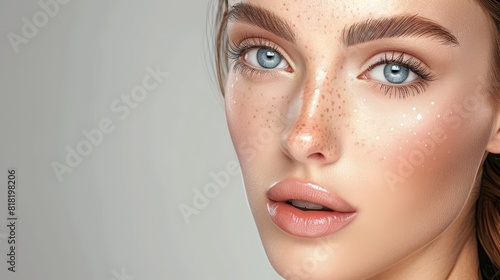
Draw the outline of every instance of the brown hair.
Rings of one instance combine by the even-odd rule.
[[[500,279],[494,277],[500,277],[500,163],[500,155],[489,154],[486,159],[483,165],[483,176],[481,184],[480,193],[476,206],[476,233],[479,241],[478,245],[478,249],[480,256],[480,268],[484,279]],[[477,0],[485,12],[489,15],[492,33],[494,38],[492,68],[489,79],[490,89],[495,106],[500,109],[500,0]],[[222,95],[224,95],[225,81],[229,65],[227,55],[228,41],[226,32],[228,17],[228,0],[216,0],[217,4],[217,12],[215,20],[215,48],[216,70],[218,85]]]
[[[217,12],[214,25],[216,34],[215,39],[215,56],[217,80],[219,89],[224,97],[225,91],[225,80],[227,75],[229,64],[227,55],[228,51],[228,41],[226,31],[228,19],[228,0],[216,0],[217,4]]]
[[[489,154],[486,159],[483,165],[483,176],[481,184],[480,193],[477,203],[476,210],[476,231],[479,242],[479,246],[480,253],[483,249],[491,263],[485,262],[481,263],[481,268],[484,278],[489,279],[500,279],[500,172],[500,155],[493,154]],[[493,57],[491,71],[489,79],[490,89],[496,108],[500,108],[500,1],[496,0],[476,0],[490,17],[493,36]]]

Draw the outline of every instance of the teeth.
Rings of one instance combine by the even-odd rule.
[[[305,201],[297,200],[291,200],[290,203],[294,206],[299,208],[317,210],[322,210],[324,207],[321,205]]]

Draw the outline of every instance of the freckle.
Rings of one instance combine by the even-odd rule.
[[[340,94],[337,94],[337,97],[340,98]]]
[[[255,119],[256,117],[254,114],[253,118]]]

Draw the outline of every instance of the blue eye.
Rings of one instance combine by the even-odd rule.
[[[375,80],[392,84],[398,84],[407,83],[416,80],[419,76],[407,67],[398,64],[392,63],[385,63],[387,64],[382,64],[375,67],[369,72],[369,76]]]
[[[384,76],[387,80],[388,81],[392,83],[399,84],[405,82],[408,77],[409,77],[410,70],[406,67],[395,64],[387,64],[384,68]]]
[[[252,66],[256,68],[273,69],[285,69],[288,67],[288,63],[282,57],[278,52],[272,49],[261,47],[263,48],[258,48],[252,49],[245,54],[245,61]]]

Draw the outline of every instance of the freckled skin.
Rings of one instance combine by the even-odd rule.
[[[230,41],[240,41],[250,34],[265,38],[277,45],[293,71],[276,70],[273,74],[257,76],[230,69],[226,89],[226,112],[229,129],[242,169],[247,195],[267,256],[278,273],[288,279],[446,279],[470,279],[477,271],[472,260],[463,260],[461,253],[469,256],[475,247],[466,245],[474,239],[471,221],[474,211],[479,169],[498,125],[496,112],[491,104],[483,77],[488,74],[491,57],[491,39],[485,15],[473,1],[459,0],[427,1],[381,1],[276,1],[250,0],[245,2],[270,10],[288,22],[296,36],[296,43],[291,43],[258,28],[240,23],[230,23],[227,28]],[[358,210],[358,216],[348,226],[331,236],[315,239],[300,238],[284,233],[271,220],[266,207],[266,192],[273,183],[288,178],[296,178],[317,183],[341,197]],[[418,14],[444,26],[459,39],[461,45],[454,47],[445,46],[428,38],[392,39],[347,48],[340,43],[343,27],[362,20],[403,14]],[[403,98],[389,97],[380,86],[380,80],[361,78],[370,66],[390,51],[401,51],[423,61],[437,79],[428,83],[423,92]],[[334,249],[318,257],[319,244],[335,244]],[[305,264],[312,258],[315,262],[314,270]],[[230,0],[230,6],[238,2]]]

